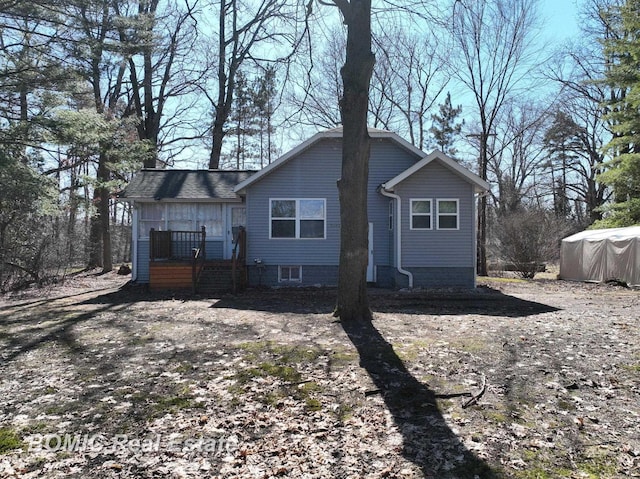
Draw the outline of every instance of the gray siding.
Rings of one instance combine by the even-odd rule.
[[[459,288],[470,289],[474,288],[475,282],[475,267],[434,267],[432,268],[406,268],[413,274],[414,284],[414,288]],[[395,271],[395,286],[398,288],[404,288],[408,287],[408,277]]]
[[[148,239],[138,239],[137,260],[137,276],[136,280],[141,283],[149,283],[149,265],[150,247],[150,243]]]
[[[249,187],[247,194],[247,213],[248,264],[252,263],[254,258],[261,258],[266,265],[301,265],[334,266],[338,264],[340,241],[340,221],[337,182],[341,174],[341,139],[323,139]],[[372,142],[369,170],[368,207],[369,222],[374,223],[374,262],[378,265],[390,265],[393,259],[393,250],[389,228],[389,199],[380,195],[377,189],[380,184],[394,177],[415,163],[419,159],[389,140],[375,138]],[[269,198],[326,198],[326,239],[269,239]]]
[[[383,183],[390,180],[410,167],[420,159],[388,140],[382,139],[373,139],[372,143],[369,169],[368,208],[369,221],[374,223],[374,261],[376,265],[395,265],[394,237],[389,228],[389,205],[392,200],[378,193],[378,187]]]
[[[473,267],[475,255],[473,250],[475,226],[473,186],[465,180],[438,162],[433,162],[426,166],[403,182],[396,186],[396,193],[402,198],[402,262],[404,268],[415,267]],[[436,230],[436,199],[459,199],[459,230]],[[431,199],[433,205],[432,230],[410,230],[410,200],[420,198]]]
[[[278,282],[278,266],[267,266],[263,269],[261,275],[255,266],[248,265],[248,274],[249,284],[253,286],[288,287],[327,286],[337,286],[338,265],[311,266],[302,266],[302,282]]]

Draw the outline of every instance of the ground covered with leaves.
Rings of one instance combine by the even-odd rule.
[[[617,286],[545,281],[486,280],[476,291],[371,291],[373,324],[340,324],[331,315],[335,290],[254,291],[214,299],[165,294],[151,294],[138,287],[125,286],[118,276],[85,274],[49,290],[36,290],[0,299],[0,477],[66,477],[375,478],[380,477],[477,478],[640,478],[640,292]]]

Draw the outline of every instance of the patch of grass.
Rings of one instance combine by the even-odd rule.
[[[417,340],[409,343],[401,344],[403,345],[394,346],[394,349],[396,349],[398,357],[403,361],[415,361],[418,357],[419,353],[423,350],[427,349],[433,345],[433,341]]]
[[[496,423],[505,423],[510,421],[510,419],[505,413],[498,411],[487,411],[483,413],[483,414],[486,419]]]
[[[518,479],[552,479],[567,478],[571,477],[572,471],[565,468],[555,468],[547,466],[535,466],[533,467],[529,467],[525,470],[515,472],[514,477]]]
[[[2,427],[0,430],[0,454],[4,454],[10,450],[21,449],[25,445],[18,435],[14,429],[7,427]]]
[[[631,372],[636,373],[640,373],[640,363],[636,364],[621,364],[620,367],[625,370]]]
[[[314,398],[307,398],[305,401],[305,409],[308,411],[318,411],[322,409],[322,404],[318,399]]]
[[[177,365],[174,369],[175,372],[182,373],[189,373],[193,371],[194,367],[192,363],[186,362],[181,362],[181,363]]]
[[[593,456],[582,461],[576,463],[577,469],[586,474],[589,479],[596,479],[608,477],[615,477],[618,470],[617,462],[615,459],[604,454]]]
[[[560,410],[567,411],[571,411],[576,410],[576,405],[572,402],[566,400],[560,399],[557,402],[557,406]]]
[[[313,361],[326,353],[318,348],[312,347],[305,345],[284,345],[269,341],[255,341],[257,342],[242,343],[238,347],[247,353],[247,359],[257,360],[263,355],[276,356],[279,363],[288,364],[292,364]]]
[[[279,364],[263,362],[257,367],[246,369],[238,372],[234,377],[241,384],[246,384],[254,378],[261,377],[272,376],[287,382],[299,382],[301,379],[301,375],[294,367]]]
[[[159,398],[153,407],[156,412],[161,413],[171,413],[176,412],[183,409],[188,409],[194,407],[193,398],[188,396],[171,396],[167,397]]]
[[[353,415],[353,409],[349,404],[340,403],[336,409],[335,412],[337,419],[342,423],[350,419]]]
[[[135,335],[129,338],[128,342],[128,345],[135,346],[145,345],[154,340],[155,338],[151,335],[146,334],[144,335]]]

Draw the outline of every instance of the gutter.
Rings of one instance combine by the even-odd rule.
[[[396,245],[397,243],[396,252],[396,268],[399,273],[407,276],[409,288],[413,288],[413,274],[409,271],[402,268],[401,230],[402,223],[401,216],[401,197],[386,190],[385,184],[381,184],[379,190],[382,195],[396,200]]]

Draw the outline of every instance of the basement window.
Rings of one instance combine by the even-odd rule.
[[[279,273],[278,282],[301,282],[302,274],[302,270],[301,266],[279,266]]]

